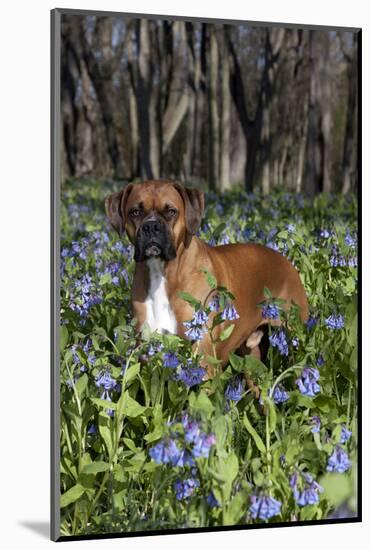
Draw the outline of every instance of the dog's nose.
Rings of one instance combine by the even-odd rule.
[[[149,220],[144,223],[142,227],[142,231],[147,235],[155,235],[159,233],[161,228],[160,227],[160,223],[156,220]]]

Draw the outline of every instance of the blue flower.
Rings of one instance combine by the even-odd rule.
[[[351,466],[351,462],[345,450],[341,446],[337,445],[334,450],[328,461],[327,466],[327,471],[331,472],[335,472],[342,473],[348,470]]]
[[[218,294],[215,294],[212,299],[209,303],[209,307],[211,311],[216,312],[218,312],[220,308],[220,298]]]
[[[293,224],[290,223],[286,225],[286,228],[289,233],[294,233],[296,229],[296,226]]]
[[[185,439],[187,443],[195,443],[197,440],[201,432],[200,429],[199,425],[196,421],[191,418],[190,418],[188,414],[184,414],[181,421],[182,425],[184,429],[184,433]]]
[[[87,431],[87,432],[89,435],[93,435],[97,434],[97,427],[93,422],[89,427]]]
[[[307,319],[306,324],[307,328],[310,330],[314,328],[314,327],[318,322],[318,317],[312,316],[311,316]]]
[[[201,367],[182,366],[179,373],[177,375],[177,379],[182,381],[186,386],[191,387],[201,383],[206,373],[205,369]]]
[[[297,386],[302,394],[309,397],[313,397],[322,390],[318,383],[317,383],[320,377],[319,371],[315,368],[305,367],[302,372],[300,377],[296,381]]]
[[[192,455],[196,458],[202,457],[207,458],[209,455],[211,447],[215,444],[216,440],[215,434],[209,434],[201,433],[199,438],[195,442],[192,451]]]
[[[243,382],[240,376],[235,376],[229,383],[226,389],[225,394],[226,399],[230,400],[231,401],[237,402],[241,399],[243,391]]]
[[[279,307],[275,304],[267,304],[263,306],[262,311],[262,315],[264,319],[279,319],[280,315]]]
[[[207,502],[210,508],[222,507],[221,506],[221,505],[217,499],[215,497],[214,493],[211,491],[208,496],[207,498]]]
[[[350,233],[349,229],[347,229],[345,238],[344,239],[345,244],[349,247],[354,249],[356,246],[356,242],[357,244],[356,238],[352,237],[352,236]]]
[[[273,394],[273,399],[274,403],[279,404],[283,403],[289,399],[289,395],[288,393],[282,384],[278,384],[275,388]]]
[[[328,239],[330,236],[330,232],[326,229],[321,229],[319,233],[320,237],[326,239]]]
[[[317,504],[319,501],[319,493],[323,492],[323,488],[315,481],[311,475],[306,473],[302,473],[303,482],[303,490],[300,492],[297,486],[298,477],[296,473],[296,479],[291,478],[290,483],[291,488],[292,486],[295,501],[299,506],[304,507],[302,506]]]
[[[179,361],[176,354],[173,352],[165,352],[163,358],[164,356],[164,361],[163,366],[167,368],[175,368],[179,365]]]
[[[344,327],[344,319],[342,315],[333,313],[334,314],[330,315],[326,320],[325,318],[325,323],[327,327],[333,330],[340,329]]]
[[[345,425],[342,425],[341,429],[340,442],[342,444],[346,443],[350,438],[352,435],[352,431],[348,430],[347,429]]]
[[[249,509],[251,514],[252,518],[266,520],[270,518],[279,514],[282,504],[281,502],[268,495],[260,494],[262,495],[253,495],[250,497],[251,501],[251,504]]]
[[[272,347],[276,347],[281,355],[289,356],[288,355],[289,351],[288,342],[284,330],[281,328],[273,333],[269,338],[270,344],[271,342]]]
[[[310,419],[312,424],[311,432],[314,433],[318,433],[320,432],[321,424],[321,420],[319,416],[314,416]]]
[[[228,302],[221,314],[221,318],[224,320],[228,320],[233,321],[231,320],[236,320],[240,317],[239,316],[233,304]]]
[[[109,391],[115,388],[116,384],[116,380],[114,380],[108,371],[105,371],[98,374],[95,380],[95,383],[97,387],[103,387],[105,391]]]
[[[198,488],[200,484],[197,478],[190,478],[176,481],[174,484],[175,495],[177,500],[186,500],[190,498]]]
[[[316,365],[319,367],[323,366],[325,362],[323,355],[320,353],[317,358],[316,361]]]
[[[150,457],[158,464],[170,464],[176,466],[182,457],[182,451],[178,447],[175,441],[171,439],[163,440],[158,443],[154,446],[150,448],[149,453]]]

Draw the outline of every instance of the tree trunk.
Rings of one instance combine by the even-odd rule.
[[[210,126],[209,141],[209,185],[211,189],[216,189],[218,185],[219,175],[219,153],[220,149],[219,145],[220,127],[218,108],[218,51],[216,35],[214,25],[209,25],[209,74],[208,91],[209,113],[209,122]]]
[[[221,102],[222,106],[221,129],[221,150],[220,155],[221,159],[220,176],[220,191],[223,192],[230,188],[230,120],[231,116],[230,107],[230,100],[229,81],[230,77],[229,62],[229,53],[226,32],[227,34],[227,28],[223,28],[221,35],[222,40],[221,51]]]
[[[342,167],[343,174],[342,193],[347,194],[352,187],[352,172],[354,168],[352,160],[356,155],[353,155],[353,144],[355,135],[356,121],[356,108],[357,86],[357,36],[354,32],[353,39],[353,50],[351,58],[348,62],[347,72],[348,74],[348,92],[346,118],[346,122],[344,142],[343,152]]]

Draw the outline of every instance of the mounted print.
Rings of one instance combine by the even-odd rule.
[[[360,29],[57,9],[52,14],[52,539],[63,540],[361,521],[358,321],[360,162]]]

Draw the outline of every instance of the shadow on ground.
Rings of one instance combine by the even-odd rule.
[[[50,537],[50,526],[49,522],[35,521],[22,521],[18,522],[18,524],[23,527],[28,529],[36,533],[42,537],[42,538],[46,538],[49,539]]]

